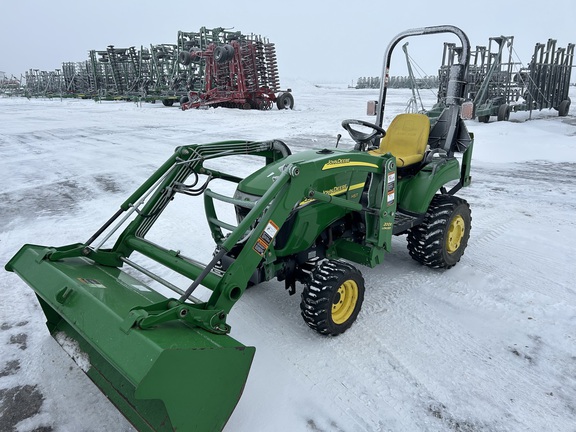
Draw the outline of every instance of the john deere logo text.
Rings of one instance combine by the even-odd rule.
[[[327,161],[321,170],[325,170],[344,167],[358,166],[362,166],[374,168],[378,168],[378,165],[371,163],[367,162],[355,161],[351,161],[350,158],[338,158],[340,159],[335,159]]]
[[[343,159],[345,158],[339,158],[341,159],[329,160],[326,164],[326,166],[336,165],[341,164],[345,164],[350,162],[350,160],[349,158]]]
[[[324,190],[323,193],[330,195],[334,195],[342,193],[347,191],[348,187],[348,185],[343,185],[341,186],[337,186],[328,190]]]

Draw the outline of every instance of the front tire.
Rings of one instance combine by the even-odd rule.
[[[465,250],[469,239],[471,227],[471,212],[468,203],[463,199],[448,195],[436,195],[431,202],[424,221],[419,225],[409,230],[408,237],[408,250],[413,259],[429,267],[449,269],[459,262]]]
[[[357,318],[364,298],[364,280],[360,272],[350,264],[334,260],[326,260],[315,267],[311,274],[310,282],[305,285],[300,306],[303,319],[309,327],[321,334],[336,336],[347,330]]]

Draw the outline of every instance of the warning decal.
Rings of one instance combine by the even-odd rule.
[[[265,251],[266,251],[273,240],[279,229],[279,228],[273,221],[269,221],[263,232],[257,240],[253,248],[259,255],[264,256]]]
[[[389,206],[394,204],[395,196],[395,189],[396,173],[397,172],[393,171],[392,172],[388,172],[387,177],[387,205]]]

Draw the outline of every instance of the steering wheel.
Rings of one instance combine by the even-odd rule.
[[[342,120],[342,126],[356,143],[355,149],[364,151],[368,147],[371,142],[375,144],[386,135],[386,131],[382,128],[374,124],[361,120],[352,119]],[[374,130],[369,133],[360,132],[350,126],[354,124],[370,128]]]

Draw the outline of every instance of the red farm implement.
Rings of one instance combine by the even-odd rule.
[[[277,62],[274,44],[259,40],[235,39],[223,44],[210,43],[204,50],[194,46],[187,51],[180,52],[179,60],[184,66],[193,62],[204,62],[204,81],[203,90],[197,91],[191,90],[181,101],[181,110],[210,106],[218,106],[234,108],[269,110],[275,103],[279,109],[293,109],[294,101],[290,88],[286,91],[280,91]]]

